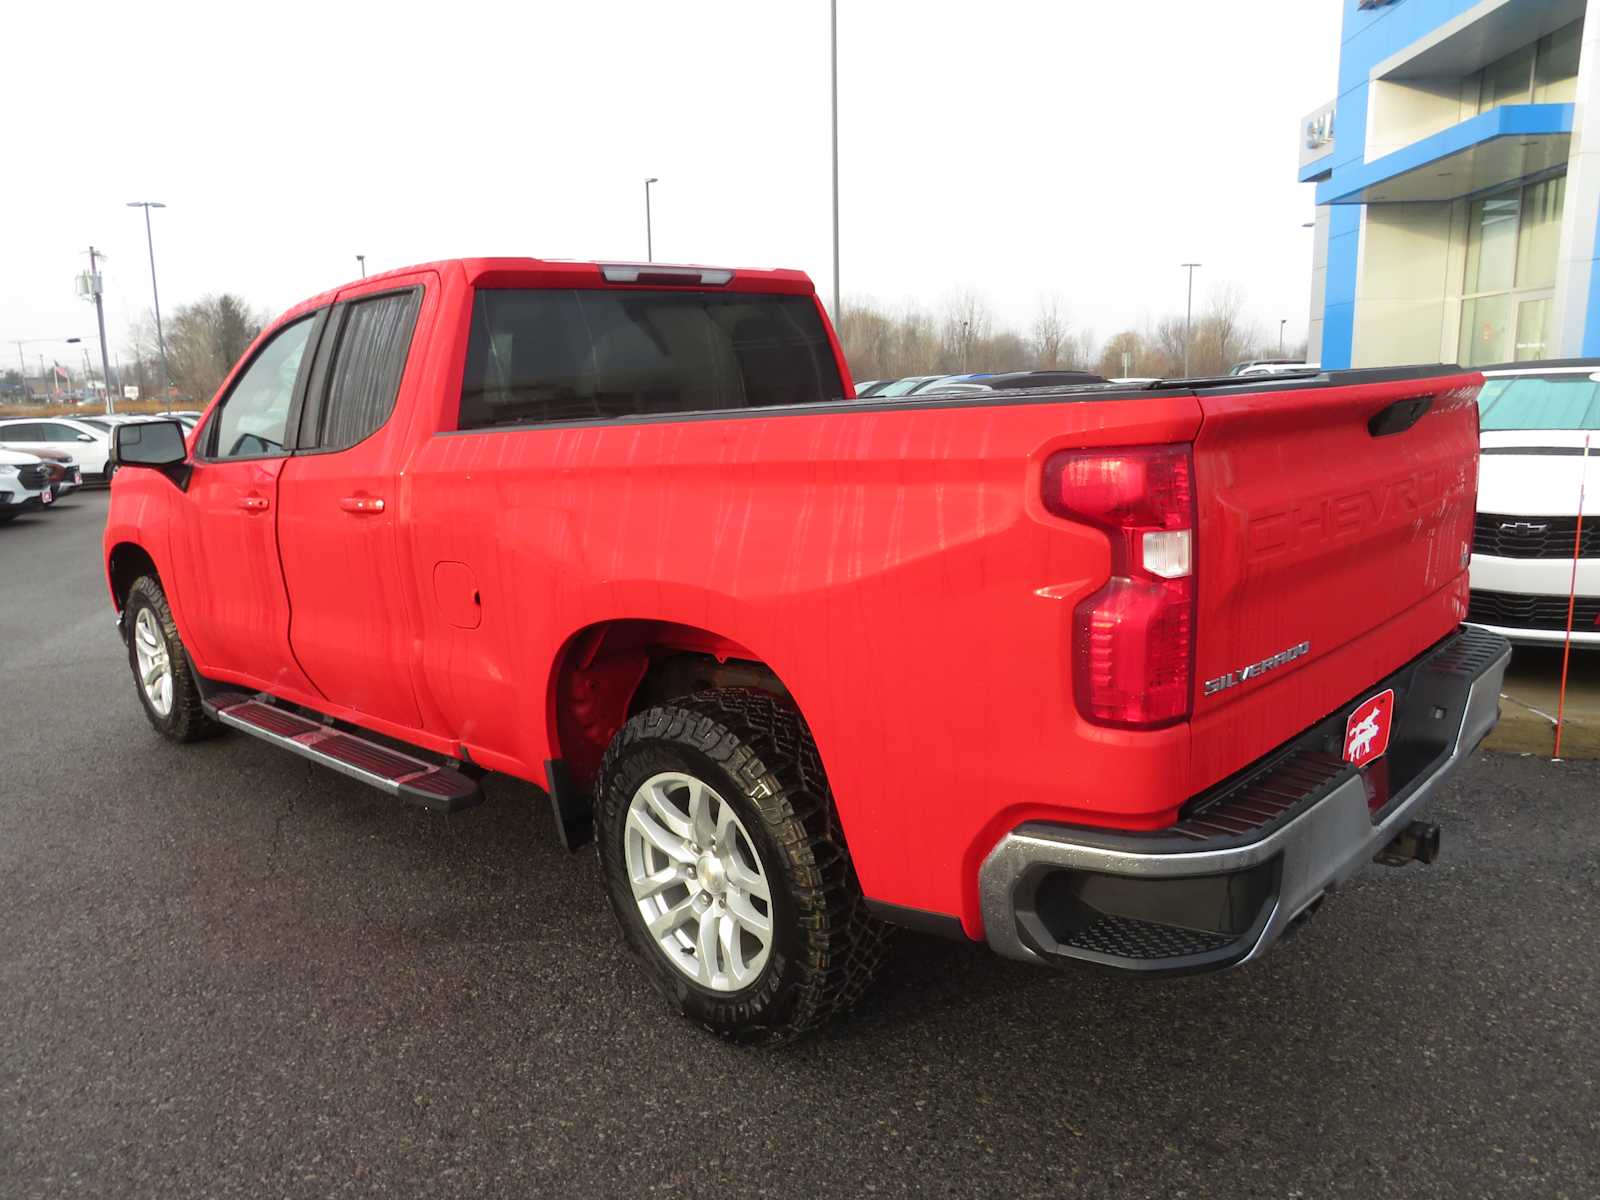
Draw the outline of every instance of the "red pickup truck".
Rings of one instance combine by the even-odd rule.
[[[1476,484],[1478,375],[1447,368],[1052,388],[878,401],[854,399],[840,348],[809,280],[797,272],[471,258],[353,282],[297,306],[261,334],[186,442],[177,423],[120,425],[104,562],[141,703],[155,729],[178,742],[236,728],[420,804],[448,811],[477,801],[485,771],[527,780],[549,795],[559,838],[572,848],[592,839],[623,935],[669,1002],[715,1031],[745,1041],[783,1041],[850,1005],[875,973],[894,924],[978,940],[1015,959],[1165,975],[1254,960],[1366,861],[1431,860],[1438,831],[1412,818],[1494,725],[1506,643],[1463,627]]]

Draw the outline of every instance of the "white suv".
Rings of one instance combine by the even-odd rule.
[[[54,500],[47,479],[47,467],[37,456],[0,447],[0,522],[8,521],[23,512],[50,504]]]
[[[1564,642],[1571,598],[1573,645],[1600,648],[1600,360],[1580,363],[1559,362],[1487,369],[1480,397],[1480,476],[1471,575],[1468,621],[1526,645]],[[1583,494],[1581,544],[1579,540],[1579,494]]]
[[[86,480],[93,479],[108,483],[114,468],[110,461],[110,433],[77,418],[59,417],[20,417],[0,420],[0,444],[9,449],[29,452],[38,449],[66,451],[76,460]]]

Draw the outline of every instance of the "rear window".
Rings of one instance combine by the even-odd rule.
[[[843,391],[836,362],[812,297],[731,293],[574,290],[482,290],[475,297],[458,427],[468,429],[508,423],[544,423],[802,404],[839,398]]]
[[[1535,430],[1600,430],[1600,386],[1584,373],[1566,376],[1497,378],[1487,380],[1479,395],[1480,429],[1484,431]]]

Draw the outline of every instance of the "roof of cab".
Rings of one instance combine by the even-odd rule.
[[[719,268],[696,264],[637,263],[624,260],[583,261],[521,257],[472,257],[418,263],[347,281],[293,305],[270,323],[269,328],[333,302],[340,293],[357,286],[368,289],[428,271],[443,275],[458,270],[471,287],[659,288],[680,286],[705,287],[723,291],[813,295],[816,290],[810,277],[800,270],[765,268]],[[603,276],[605,267],[635,267],[657,279],[644,278],[637,282],[610,282]],[[687,275],[704,271],[730,275],[728,282],[702,284]],[[673,274],[682,274],[684,279],[672,280]]]

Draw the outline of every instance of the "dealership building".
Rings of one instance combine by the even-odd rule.
[[[1345,0],[1337,97],[1301,121],[1299,179],[1315,186],[1316,213],[1308,352],[1328,368],[1442,361],[1476,365],[1521,360],[1600,355],[1600,27],[1600,0]]]

